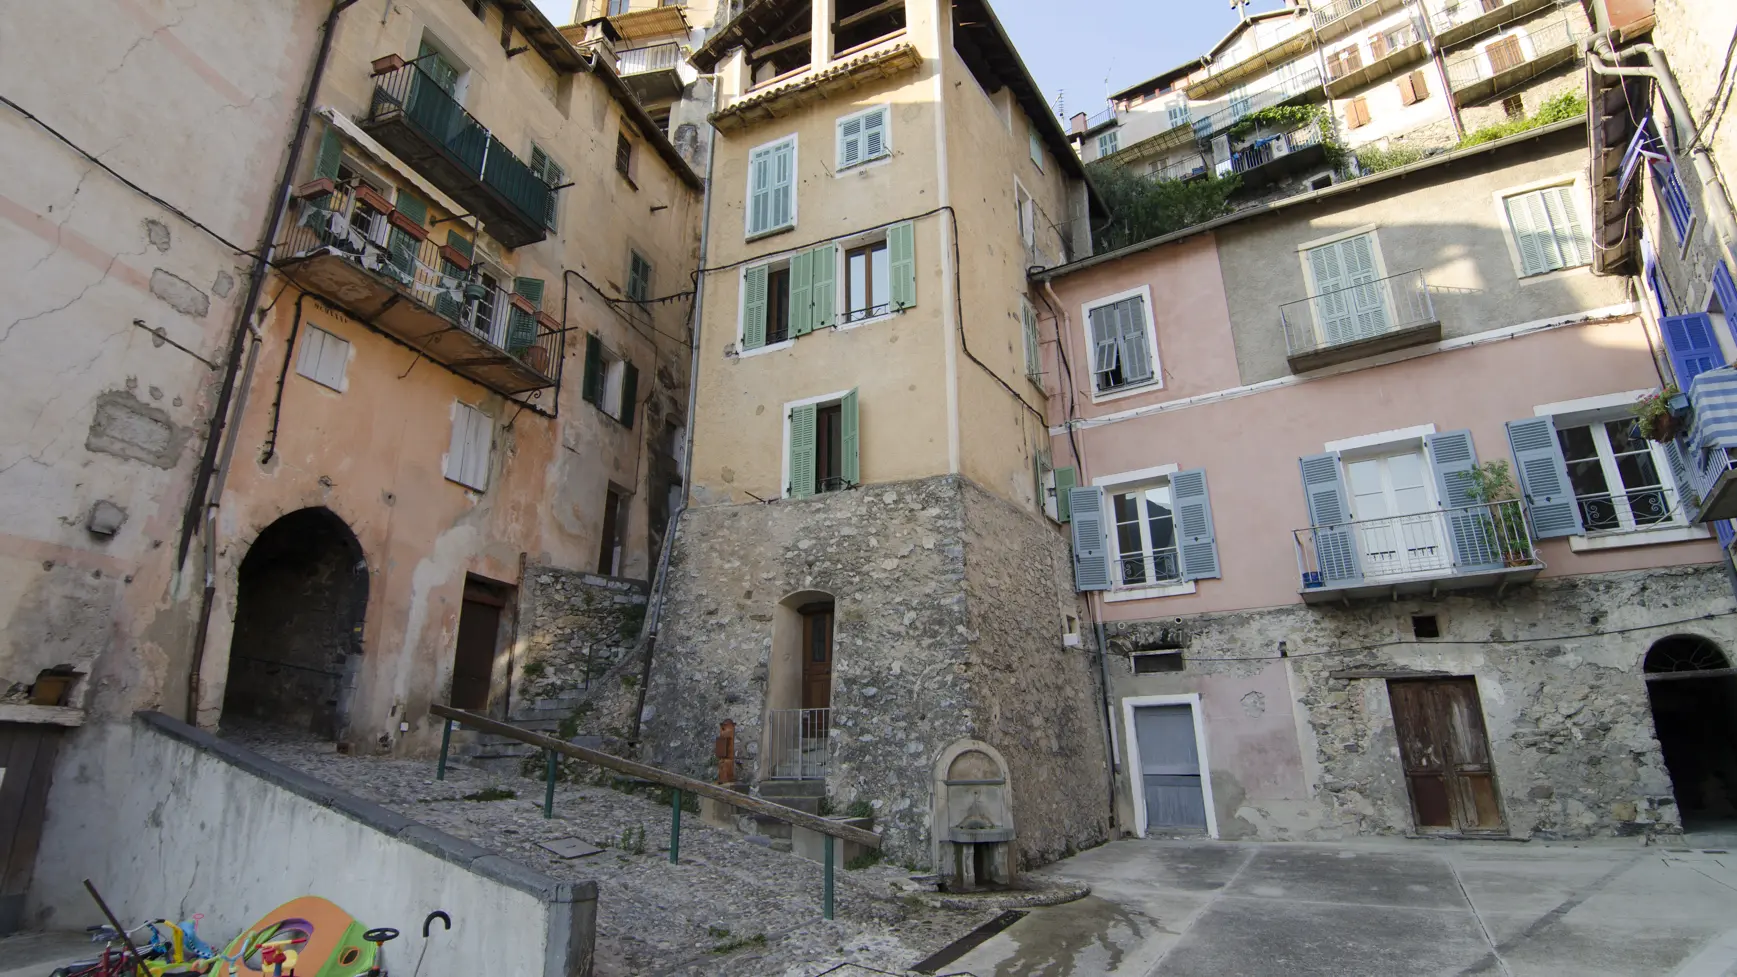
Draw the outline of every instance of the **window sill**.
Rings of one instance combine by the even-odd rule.
[[[765,230],[748,234],[744,239],[745,243],[756,241],[795,230],[796,224],[793,222],[789,224]]]
[[[486,488],[480,488],[470,485],[448,475],[444,476],[446,481],[452,484],[458,485],[468,493],[472,493],[479,496],[486,492]]]
[[[1578,265],[1520,277],[1519,282],[1522,287],[1539,284],[1573,276],[1591,274],[1591,265]]]
[[[639,188],[635,180],[630,176],[617,170],[618,176],[632,189],[637,193]]]
[[[1116,400],[1162,390],[1164,385],[1156,379],[1136,384],[1126,385],[1104,393],[1099,393],[1094,389],[1091,400],[1095,404]]]
[[[893,319],[902,314],[906,310],[901,308],[880,314],[846,322],[841,322],[833,327],[834,331],[843,332]]]
[[[1197,583],[1193,581],[1185,581],[1176,583],[1158,586],[1121,589],[1116,589],[1106,592],[1105,601],[1109,603],[1159,598],[1192,594],[1197,593]]]
[[[891,162],[893,154],[889,151],[876,157],[861,161],[848,167],[839,168],[834,174],[835,179],[842,178],[848,175],[852,175],[872,169]]]
[[[779,342],[744,351],[739,349],[734,356],[739,359],[748,358],[776,351],[787,349],[793,346],[795,342],[794,337]]]
[[[1710,538],[1713,533],[1704,525],[1676,525],[1652,529],[1628,531],[1615,531],[1591,535],[1571,536],[1569,540],[1571,551],[1576,553],[1701,540]]]

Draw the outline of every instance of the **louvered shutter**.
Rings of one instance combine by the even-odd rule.
[[[790,481],[787,494],[790,498],[806,498],[815,495],[817,441],[816,434],[817,410],[814,404],[792,408],[790,415],[789,450]]]
[[[838,167],[842,169],[857,165],[865,159],[863,143],[863,123],[866,116],[854,116],[841,120],[838,125],[839,131],[839,152]]]
[[[1585,531],[1553,420],[1547,416],[1507,422],[1507,432],[1525,505],[1531,517],[1533,535],[1540,539],[1576,535]]]
[[[1338,243],[1349,286],[1354,286],[1348,294],[1356,338],[1367,338],[1384,332],[1388,329],[1389,319],[1384,289],[1379,283],[1379,271],[1375,262],[1373,237],[1367,235],[1360,235]]]
[[[324,131],[314,162],[314,178],[338,179],[342,159],[342,144],[337,129],[329,125]]]
[[[1025,358],[1025,367],[1027,376],[1035,380],[1041,377],[1042,371],[1039,337],[1036,314],[1029,302],[1022,299],[1020,309]]]
[[[1523,273],[1528,276],[1543,273],[1563,266],[1561,252],[1557,245],[1543,191],[1536,191],[1507,198],[1505,202],[1522,260]]]
[[[473,408],[469,410],[471,427],[467,449],[465,455],[464,482],[480,492],[485,491],[488,486],[493,427],[492,420],[487,412]]]
[[[441,261],[441,287],[435,297],[435,306],[437,314],[456,324],[460,320],[464,307],[462,292],[464,281],[464,273],[455,265],[443,257]]]
[[[917,303],[914,227],[913,222],[903,222],[889,228],[887,234],[889,261],[889,294],[891,307],[894,311],[914,307]]]
[[[416,255],[419,243],[415,237],[398,227],[392,227],[388,239],[388,262],[391,269],[399,279],[401,283],[408,284],[414,279],[416,266]]]
[[[446,239],[447,245],[468,259],[474,260],[474,242],[466,238],[457,230],[449,230]]]
[[[1421,101],[1427,99],[1430,93],[1426,76],[1423,71],[1415,71],[1410,76],[1413,101]]]
[[[1205,472],[1202,468],[1177,472],[1170,479],[1177,517],[1179,554],[1183,580],[1213,579],[1221,577],[1218,552]]]
[[[584,367],[582,387],[582,400],[600,407],[603,384],[603,358],[602,345],[599,337],[593,334],[587,334],[586,338]]]
[[[1664,318],[1661,323],[1661,329],[1679,391],[1688,391],[1696,375],[1723,365],[1724,359],[1713,332],[1709,315],[1704,312]]]
[[[792,338],[810,333],[814,325],[812,252],[802,252],[791,257],[789,265],[790,297],[790,321],[789,334]]]
[[[752,155],[749,167],[749,210],[748,231],[750,235],[761,233],[772,226],[772,198],[774,191],[772,177],[772,149],[757,149]]]
[[[1370,35],[1369,42],[1372,62],[1377,61],[1386,56],[1388,48],[1386,36],[1378,33]]]
[[[445,478],[462,483],[466,466],[465,455],[470,443],[470,408],[456,401],[452,410],[451,436],[449,442],[449,449],[444,468]]]
[[[1314,280],[1315,296],[1311,302],[1318,332],[1324,345],[1334,345],[1352,340],[1355,321],[1346,292],[1348,282],[1337,243],[1309,250],[1308,259]]]
[[[1055,469],[1054,474],[1058,521],[1065,524],[1071,522],[1071,494],[1077,483],[1077,471],[1072,467]]]
[[[744,351],[762,348],[766,342],[768,310],[768,268],[764,265],[746,269],[743,279],[744,301],[743,312],[744,318],[742,347]]]
[[[1094,388],[1101,392],[1113,389],[1113,385],[1109,383],[1108,375],[1120,365],[1119,318],[1116,313],[1114,304],[1093,308],[1089,314],[1093,345]]]
[[[409,192],[401,190],[396,194],[395,208],[417,224],[426,224],[428,212],[428,204]]]
[[[774,148],[772,153],[771,168],[772,188],[771,227],[777,228],[794,224],[795,203],[794,166],[795,142],[786,142]]]
[[[864,161],[872,160],[885,155],[888,146],[887,129],[889,118],[889,109],[883,107],[862,116],[862,157]]]
[[[624,363],[621,399],[619,419],[625,427],[631,429],[634,425],[637,403],[638,369],[631,363]]]
[[[1324,582],[1339,583],[1361,580],[1354,529],[1348,525],[1350,517],[1338,456],[1335,452],[1304,457],[1299,460],[1305,497],[1313,532],[1316,566]]]
[[[1118,303],[1117,314],[1124,383],[1131,384],[1146,382],[1154,377],[1154,358],[1148,337],[1144,296],[1136,296]]]
[[[1079,592],[1106,591],[1110,589],[1110,565],[1108,543],[1105,527],[1105,496],[1102,487],[1075,487],[1068,493],[1068,505],[1072,526],[1076,588]]]
[[[1693,523],[1699,519],[1700,511],[1695,481],[1685,456],[1686,446],[1679,440],[1666,441],[1662,446],[1675,490],[1676,507],[1686,522]]]
[[[1413,74],[1400,77],[1396,84],[1401,96],[1402,105],[1410,105],[1418,101],[1413,85]]]
[[[1439,504],[1446,512],[1446,523],[1454,554],[1456,569],[1463,570],[1501,565],[1502,557],[1489,510],[1480,505],[1475,493],[1472,472],[1478,464],[1470,431],[1461,430],[1425,436],[1425,443],[1436,482]]]
[[[566,183],[564,170],[560,165],[545,157],[543,169],[539,175],[550,188],[547,194],[547,208],[545,224],[548,229],[553,230],[557,229],[560,194],[554,188]]]
[[[841,399],[840,412],[841,446],[840,455],[841,475],[847,485],[855,486],[861,483],[860,460],[860,430],[858,393],[854,388]]]
[[[809,251],[809,271],[811,282],[811,310],[809,318],[810,330],[835,326],[837,318],[836,282],[837,274],[837,247],[832,244],[824,244]]]
[[[537,332],[535,316],[513,306],[510,311],[505,341],[507,352],[517,357],[534,344]],[[540,309],[544,288],[544,280],[520,277],[514,280],[513,292],[528,300]]]
[[[1725,322],[1733,338],[1737,340],[1737,283],[1723,260],[1718,260],[1715,265],[1712,281],[1714,291],[1725,314]]]
[[[1549,217],[1554,241],[1563,263],[1561,267],[1571,267],[1590,263],[1592,259],[1591,245],[1572,184],[1552,188],[1539,192]]]

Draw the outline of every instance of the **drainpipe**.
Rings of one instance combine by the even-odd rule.
[[[1685,153],[1702,186],[1719,248],[1728,264],[1737,266],[1737,216],[1723,183],[1719,178],[1707,147],[1701,143],[1692,112],[1677,84],[1664,53],[1650,43],[1634,44],[1620,53],[1613,50],[1608,36],[1600,34],[1588,45],[1588,63],[1595,73],[1605,76],[1649,78],[1657,83],[1680,135],[1682,145],[1669,147],[1676,163]],[[1620,67],[1621,55],[1637,51],[1646,56],[1650,64],[1645,67]]]
[[[209,424],[204,453],[184,520],[177,555],[177,570],[183,565],[196,523],[203,521],[205,533],[204,583],[188,683],[187,720],[197,724],[203,662],[216,585],[215,562],[217,510],[238,433],[240,419],[262,338],[253,320],[263,289],[287,200],[311,124],[314,101],[330,55],[334,33],[342,12],[358,0],[335,0],[322,27],[321,42],[310,71],[297,124],[279,185],[270,200],[268,224],[259,247],[233,337],[226,374]],[[249,333],[255,337],[231,420],[231,401],[237,397],[236,382],[242,371],[242,345]]]
[[[690,338],[692,345],[687,413],[687,427],[683,459],[685,467],[681,504],[672,515],[666,531],[647,615],[644,657],[629,741],[635,744],[639,741],[647,691],[652,672],[653,656],[661,621],[661,615],[675,539],[681,521],[690,507],[693,481],[693,452],[695,439],[698,385],[701,360],[701,327],[705,293],[703,267],[707,251],[711,213],[709,197],[715,163],[715,145],[708,151],[706,191],[701,197],[703,209],[700,248],[701,271],[695,275],[695,297]],[[713,86],[714,112],[718,106],[718,89],[715,80]]]

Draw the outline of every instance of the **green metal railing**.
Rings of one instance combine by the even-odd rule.
[[[773,817],[792,825],[815,831],[823,836],[823,919],[834,919],[836,839],[852,842],[878,850],[882,841],[877,834],[748,795],[721,786],[579,746],[558,739],[444,705],[432,704],[429,712],[444,720],[441,750],[437,766],[437,780],[445,780],[452,731],[456,723],[543,749],[545,756],[544,818],[553,818],[559,755],[590,763],[671,789],[671,809],[670,864],[679,863],[681,817],[684,792],[710,798],[747,811]]]

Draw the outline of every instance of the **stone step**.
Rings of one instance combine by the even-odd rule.
[[[826,781],[818,779],[779,779],[761,780],[757,786],[757,794],[768,799],[779,799],[780,804],[785,802],[781,798],[795,798],[800,797],[817,798],[824,797],[827,792]]]

